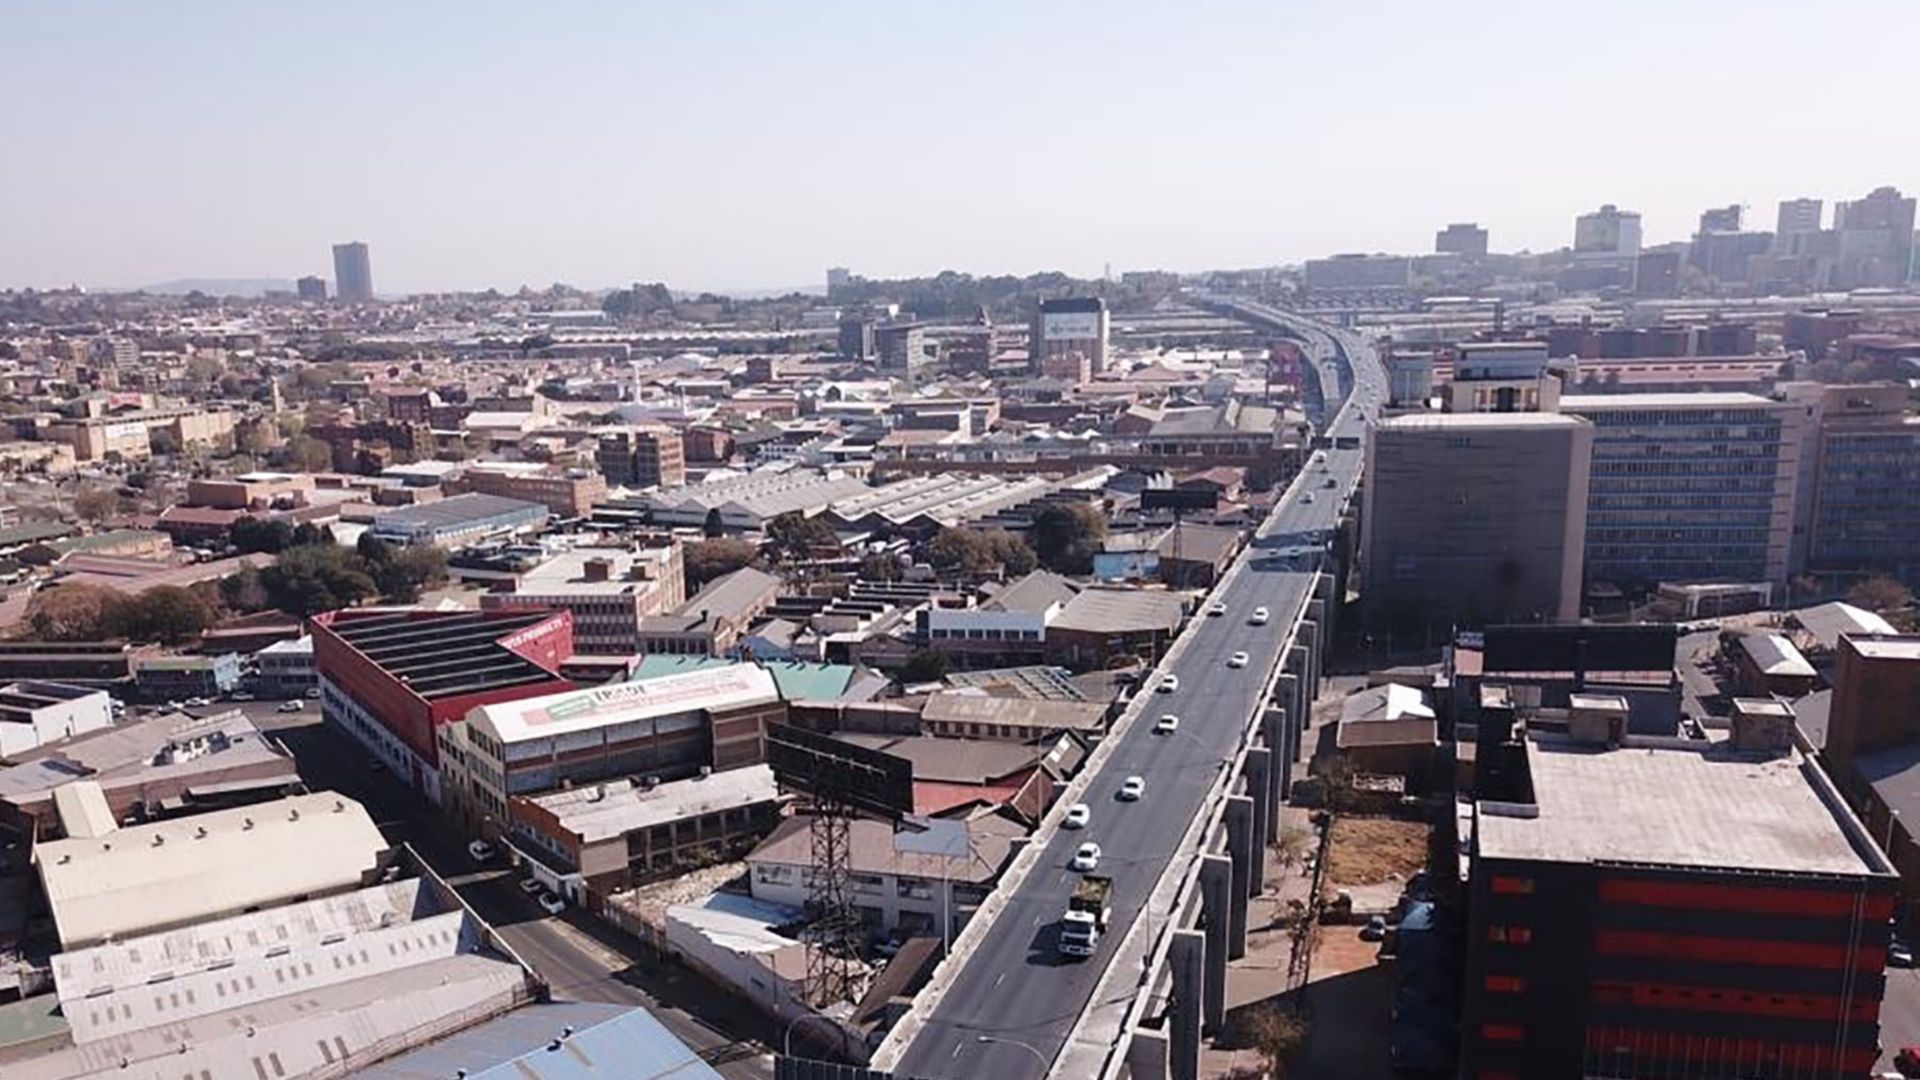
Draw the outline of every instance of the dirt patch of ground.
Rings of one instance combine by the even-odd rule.
[[[1341,816],[1334,820],[1326,877],[1330,886],[1362,886],[1404,881],[1426,865],[1429,851],[1429,826],[1423,823],[1383,818],[1364,818]]]

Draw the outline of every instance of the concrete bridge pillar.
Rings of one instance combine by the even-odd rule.
[[[1170,1036],[1166,1029],[1135,1028],[1130,1038],[1127,1059],[1129,1071],[1133,1080],[1168,1080]]]
[[[1201,889],[1205,963],[1202,995],[1204,1032],[1215,1035],[1223,1028],[1228,939],[1231,922],[1232,861],[1226,855],[1208,854],[1202,857],[1199,881]]]
[[[1204,971],[1206,964],[1206,935],[1198,930],[1180,929],[1172,933],[1169,949],[1169,964],[1172,980],[1172,996],[1168,1026],[1169,1039],[1168,1068],[1169,1080],[1198,1080],[1204,1007]]]
[[[1262,722],[1263,734],[1271,756],[1270,785],[1274,799],[1273,819],[1278,820],[1278,807],[1290,794],[1290,764],[1294,759],[1286,709],[1269,703],[1264,712]]]
[[[1258,896],[1264,888],[1264,852],[1272,844],[1275,801],[1271,776],[1273,765],[1273,753],[1263,745],[1248,749],[1245,770],[1249,792],[1253,803],[1253,813],[1251,846],[1257,857],[1252,860],[1248,896]]]
[[[1305,650],[1304,669],[1301,673],[1309,707],[1318,694],[1323,665],[1320,647],[1319,623],[1311,618],[1301,621],[1297,640]]]
[[[1252,845],[1253,833],[1254,803],[1250,796],[1235,795],[1228,798],[1224,810],[1228,852],[1231,862],[1231,875],[1228,915],[1227,960],[1243,959],[1247,951],[1248,908],[1254,865],[1263,858],[1264,852]]]
[[[1298,735],[1300,731],[1298,705],[1298,677],[1293,672],[1290,659],[1289,666],[1276,680],[1275,700],[1283,714],[1283,728],[1286,737],[1281,742],[1287,748],[1284,761],[1295,763],[1300,761],[1301,747]],[[1289,770],[1282,768],[1283,775]]]

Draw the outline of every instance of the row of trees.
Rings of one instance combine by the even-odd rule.
[[[1049,504],[1036,513],[1025,538],[1002,530],[975,531],[945,528],[927,545],[927,560],[938,570],[956,572],[973,577],[1018,577],[1041,567],[1066,575],[1090,574],[1094,558],[1107,534],[1107,521],[1095,506],[1082,503]]]
[[[37,594],[26,616],[26,627],[36,639],[52,641],[91,641],[120,639],[176,645],[197,637],[217,621],[219,613],[203,596],[190,589],[177,586],[157,586],[132,597],[101,586],[63,584]]]
[[[222,603],[240,613],[272,609],[303,617],[358,604],[376,597],[391,604],[416,603],[423,592],[448,580],[445,552],[426,546],[395,547],[365,533],[353,551],[327,540],[285,547],[274,565],[241,571],[222,580],[219,587]]]

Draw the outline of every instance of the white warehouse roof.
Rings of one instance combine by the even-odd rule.
[[[38,844],[35,859],[63,947],[69,947],[182,926],[206,919],[359,886],[387,845],[362,805],[344,796],[323,792],[116,830],[102,837],[65,839]]]

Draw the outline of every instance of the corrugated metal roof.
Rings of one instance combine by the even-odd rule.
[[[526,1007],[469,1029],[450,1038],[356,1073],[355,1080],[444,1080],[456,1076],[482,1080],[720,1080],[718,1074],[644,1009],[593,1003],[558,1003]]]

